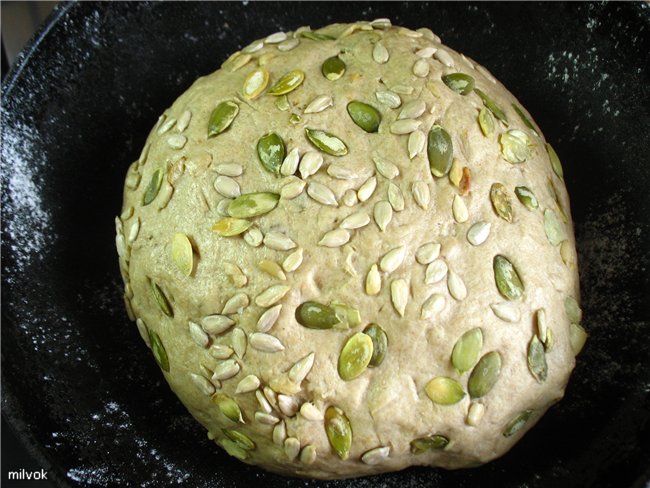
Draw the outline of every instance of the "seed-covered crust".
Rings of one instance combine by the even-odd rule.
[[[447,47],[428,29],[409,30],[381,20],[272,34],[232,55],[217,72],[198,79],[157,121],[139,158],[127,171],[122,215],[116,219],[116,243],[124,282],[126,307],[175,393],[218,445],[242,461],[291,475],[325,478],[352,477],[422,465],[456,468],[481,464],[502,455],[561,397],[586,335],[581,323],[575,243],[560,160],[523,107],[486,69]]]

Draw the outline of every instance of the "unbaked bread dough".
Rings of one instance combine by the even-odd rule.
[[[568,198],[559,160],[530,116],[517,101],[485,68],[447,47],[427,27],[413,31],[380,19],[269,35],[234,54],[214,73],[199,79],[164,112],[150,134],[140,158],[128,169],[116,240],[125,287],[125,304],[175,393],[218,445],[244,462],[296,477],[341,478],[398,470],[414,464],[454,468],[480,465],[502,455],[561,397],[586,335],[580,324],[577,260]]]

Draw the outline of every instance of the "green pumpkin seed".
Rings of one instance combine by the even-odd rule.
[[[514,129],[500,135],[499,141],[501,146],[501,152],[504,158],[507,161],[513,164],[517,164],[522,163],[528,159],[532,153],[532,149],[534,146],[525,132],[515,129]]]
[[[449,439],[444,436],[436,434],[426,437],[415,439],[410,442],[410,450],[412,454],[420,454],[430,450],[444,449],[449,443]]]
[[[297,322],[308,328],[315,329],[329,329],[340,323],[341,321],[332,307],[312,301],[306,301],[296,308],[295,315]]]
[[[372,352],[372,356],[368,365],[370,367],[378,367],[383,361],[387,351],[388,343],[388,339],[384,330],[378,324],[371,324],[364,329],[363,333],[367,335],[371,338],[373,346]]]
[[[570,342],[573,353],[577,356],[581,351],[585,344],[588,337],[586,330],[580,325],[576,323],[570,323]]]
[[[368,133],[377,133],[381,120],[381,116],[378,110],[370,105],[357,101],[352,101],[347,106],[347,111],[354,123]]]
[[[361,323],[360,311],[348,305],[336,302],[331,302],[330,306],[334,311],[336,315],[339,320],[339,323],[335,325],[335,328],[347,329],[351,327],[355,327]]]
[[[148,328],[148,334],[152,352],[155,359],[160,368],[165,372],[169,372],[170,370],[169,360],[166,351],[162,342],[160,338],[156,332]]]
[[[211,114],[208,124],[208,137],[213,137],[225,131],[232,123],[239,111],[239,105],[231,101],[224,101],[217,105]]]
[[[544,212],[544,228],[548,241],[554,246],[558,246],[563,241],[567,239],[567,235],[563,223],[558,218],[555,212],[551,209],[546,209]]]
[[[288,111],[290,108],[290,104],[287,96],[285,95],[281,95],[283,96],[278,96],[275,102],[275,107],[282,111]]]
[[[564,301],[564,306],[566,314],[570,322],[578,324],[582,322],[582,310],[579,305],[576,299],[571,296],[567,296]]]
[[[268,192],[255,192],[241,195],[230,202],[227,209],[229,216],[237,218],[249,218],[263,215],[273,210],[277,205],[280,198],[279,194]]]
[[[504,430],[503,435],[505,437],[509,437],[513,435],[521,429],[528,421],[534,412],[533,410],[525,410],[519,414],[514,418],[510,421]]]
[[[495,183],[491,186],[490,193],[490,198],[494,209],[497,215],[511,224],[513,219],[513,213],[511,200],[504,185],[500,183]]]
[[[151,179],[144,192],[142,200],[142,205],[145,206],[151,203],[155,199],[159,192],[162,185],[163,177],[164,173],[162,169],[157,169],[152,175]]]
[[[212,225],[212,230],[216,232],[223,237],[230,237],[239,235],[246,231],[252,224],[252,222],[248,220],[230,217],[224,217]]]
[[[270,172],[279,175],[280,173],[280,168],[285,157],[285,146],[283,140],[275,133],[269,133],[260,138],[257,144],[257,151],[259,159],[265,169]]]
[[[486,108],[482,108],[479,113],[478,118],[479,125],[484,136],[488,137],[494,132],[495,128],[495,124],[494,119],[490,111]]]
[[[528,347],[528,356],[527,354],[528,367],[531,373],[540,384],[547,378],[547,365],[544,346],[537,335],[533,335]]]
[[[167,298],[161,288],[151,279],[151,287],[153,296],[159,307],[163,313],[169,317],[173,318],[174,315],[173,310]]]
[[[526,126],[527,127],[537,136],[538,136],[538,132],[533,124],[528,118],[521,108],[517,105],[513,103],[512,107],[521,119]]]
[[[264,90],[268,84],[269,80],[269,72],[263,69],[256,69],[247,76],[243,84],[242,95],[248,100],[252,100],[259,96]]]
[[[524,286],[515,267],[508,259],[501,255],[496,255],[493,260],[493,267],[497,288],[502,295],[509,300],[516,300],[522,297],[524,290]]]
[[[216,393],[212,398],[212,400],[223,414],[227,418],[234,422],[244,423],[241,410],[237,402],[230,397],[222,393]],[[237,442],[234,438],[233,441]]]
[[[338,371],[339,375],[343,380],[348,381],[358,377],[365,371],[372,357],[373,349],[373,343],[371,338],[362,332],[358,332],[349,338],[346,342],[340,353],[338,363]]]
[[[315,147],[328,154],[335,156],[342,156],[348,154],[348,148],[342,140],[331,134],[322,130],[305,128],[305,133],[308,139]]]
[[[241,449],[248,450],[254,450],[256,447],[255,443],[246,435],[236,430],[230,429],[222,429],[222,431],[227,437],[238,445]]]
[[[269,89],[268,94],[275,96],[284,95],[291,92],[300,86],[304,80],[305,76],[304,72],[300,70],[294,70],[287,73],[283,76]]]
[[[439,125],[434,125],[429,132],[427,144],[427,153],[431,172],[433,176],[438,177],[445,176],[451,169],[453,157],[453,147],[450,135]]]
[[[337,56],[332,56],[324,61],[321,68],[321,71],[324,77],[331,81],[335,81],[342,77],[345,72],[346,68],[346,64]]]
[[[300,37],[301,37],[316,41],[320,41],[335,40],[336,38],[327,34],[311,31],[303,31],[299,33]]]
[[[475,81],[473,77],[463,73],[454,73],[442,76],[442,80],[448,88],[461,95],[468,95],[474,88]]]
[[[563,168],[560,160],[557,154],[550,144],[546,142],[546,147],[549,158],[550,163],[555,174],[563,181]]]
[[[437,377],[428,382],[425,388],[425,392],[432,402],[442,405],[451,405],[457,403],[464,398],[465,394],[460,384],[452,378],[444,377]]]
[[[538,202],[533,192],[528,188],[524,186],[519,186],[515,188],[515,193],[520,202],[527,208],[530,210],[538,209]]]
[[[352,429],[349,421],[347,417],[341,409],[335,406],[331,406],[327,408],[324,416],[325,430],[330,444],[341,460],[347,460],[352,441]]]
[[[180,272],[187,277],[191,274],[193,267],[193,250],[192,245],[188,237],[182,233],[175,233],[172,239],[171,248],[171,253],[172,261]]]
[[[488,108],[496,118],[503,122],[505,126],[508,126],[508,121],[506,116],[503,110],[486,94],[481,90],[477,88],[474,88],[474,92],[477,93],[482,100],[486,108]]]
[[[234,457],[242,461],[248,459],[248,454],[246,450],[241,448],[237,443],[228,438],[227,438],[216,441],[229,455]]]
[[[500,354],[495,350],[483,356],[473,370],[468,380],[468,392],[472,398],[479,398],[484,396],[489,393],[496,383],[500,375],[502,362]]]
[[[457,371],[462,374],[468,371],[474,367],[479,359],[483,343],[483,336],[481,328],[478,327],[467,331],[458,339],[453,349],[451,359],[452,364]]]

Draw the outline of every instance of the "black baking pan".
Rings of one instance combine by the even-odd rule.
[[[2,413],[58,487],[110,487],[115,486],[264,487],[644,487],[650,478],[650,37],[650,9],[647,3],[286,3],[84,2],[60,4],[5,78],[2,99]],[[563,160],[576,229],[585,325],[590,335],[563,399],[504,457],[483,467],[459,471],[419,468],[363,479],[327,482],[283,478],[237,462],[220,451],[171,393],[153,359],[123,310],[112,219],[120,210],[123,177],[160,113],[198,77],[216,70],[230,52],[274,31],[389,16],[396,25],[431,28],[445,43],[487,66],[528,108]]]

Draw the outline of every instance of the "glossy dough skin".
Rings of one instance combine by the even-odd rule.
[[[127,308],[148,345],[157,334],[154,350],[162,363],[166,380],[194,417],[209,431],[209,437],[245,462],[292,476],[344,478],[398,470],[414,465],[457,468],[480,465],[504,454],[562,396],[575,362],[570,339],[570,319],[563,306],[567,297],[579,297],[574,236],[564,181],[553,171],[541,130],[529,128],[513,108],[518,101],[482,67],[442,44],[428,29],[412,30],[364,22],[334,25],[318,30],[336,39],[315,40],[295,32],[272,37],[259,50],[255,45],[229,59],[220,70],[197,80],[162,116],[149,136],[140,159],[128,168],[122,216],[115,221]],[[300,188],[301,171],[286,177],[265,170],[256,152],[259,139],[272,131],[282,137],[287,153],[296,147],[301,157],[313,150],[324,159],[315,173],[305,176],[306,188],[295,198],[281,198],[273,211],[248,219],[268,240],[256,246],[255,235],[224,237],[212,229],[227,210],[218,188],[236,193],[269,192],[279,194],[290,181]],[[480,326],[483,340],[480,356],[497,350],[502,368],[493,388],[479,399],[468,395],[468,371],[460,375],[450,361],[455,343],[466,331]],[[389,340],[384,361],[346,382],[336,369],[344,343],[371,323],[380,324]],[[440,125],[452,138],[454,165],[446,176],[432,177],[426,148],[409,158],[409,133],[394,124],[407,105],[425,138],[434,125]],[[324,304],[343,303],[358,310],[362,321],[350,328],[310,329],[296,322],[295,309],[309,299]],[[485,136],[477,120],[484,103],[476,93],[458,94],[441,81],[441,76],[460,72],[471,76],[477,87],[504,111],[508,126],[494,118],[494,132]],[[530,371],[526,354],[533,335],[539,334],[536,313],[543,308],[554,342],[546,351],[547,377],[539,382]],[[287,286],[278,320],[265,332],[280,341],[270,346],[256,334],[258,319],[270,306],[259,306],[257,296],[273,285]],[[329,406],[337,406],[349,420],[353,439],[345,460],[331,447],[322,417]],[[515,267],[525,288],[521,299],[507,300],[495,285],[494,256],[504,255]],[[434,404],[424,389],[436,377],[450,377],[462,387],[464,397],[453,405]],[[523,131],[531,144],[525,161],[514,164],[503,157],[501,136],[511,130]],[[345,109],[351,100],[370,104],[382,115],[377,133],[368,133],[356,124]],[[305,136],[305,128],[325,130],[341,139],[349,151],[336,157],[318,150]],[[217,104],[230,100],[238,105],[239,111],[227,130],[208,138],[208,121]],[[415,259],[419,249],[426,243],[441,244],[438,259],[449,269],[438,282],[427,281],[427,258]],[[332,247],[319,245],[325,234],[338,228],[346,217],[360,211],[361,228],[349,229],[349,242]],[[303,70],[305,81],[287,95],[288,107],[268,92],[281,76],[293,70]],[[253,70],[262,68],[269,73],[269,86],[251,101],[242,96],[243,83]],[[494,182],[504,185],[512,210],[511,223],[497,215],[489,196]],[[187,276],[177,262],[181,247],[173,250],[174,235],[184,234],[192,245],[191,273]],[[450,440],[446,447],[414,454],[410,441],[437,434]],[[205,323],[206,316],[218,315],[233,296],[235,310],[224,315],[234,322],[219,333]],[[347,68],[338,80],[327,80],[320,66],[337,53]],[[295,363],[313,353],[313,365],[302,382],[291,381],[288,373]],[[480,246],[468,243],[468,230],[480,220],[490,224],[489,236]],[[550,243],[545,230],[544,210],[555,212],[562,243]],[[278,266],[258,264],[265,259],[281,266],[287,257],[301,248],[304,257],[296,270],[278,272]],[[393,215],[383,232],[376,222],[377,203],[388,201]],[[389,273],[381,263],[385,253],[403,247],[403,260]],[[528,422],[510,437],[503,433],[518,413],[533,410]],[[514,195],[520,185],[534,192],[539,207],[529,209]],[[378,185],[364,202],[353,195],[374,175]],[[322,111],[304,113],[306,107],[321,94],[333,99]],[[367,274],[378,263],[379,292],[367,294]],[[398,108],[388,106],[375,93],[391,89],[402,100]],[[223,413],[224,399],[234,400],[241,410],[241,422]],[[322,204],[316,182],[334,193],[335,205]],[[510,321],[498,317],[490,306],[505,303]],[[482,404],[483,416],[467,419],[471,403]],[[255,390],[237,393],[238,384],[251,374],[258,378],[244,382]],[[428,203],[413,196],[415,183],[430,196]],[[440,295],[428,316],[422,308],[432,295]],[[234,376],[220,380],[212,375],[234,367]],[[289,238],[293,243],[273,243],[273,232]],[[163,175],[159,191],[151,180],[157,169]],[[423,114],[409,104],[415,99],[426,104]],[[245,435],[256,447],[238,440],[233,430]],[[314,404],[303,413],[293,412],[306,402]],[[385,448],[361,459],[365,452]]]

